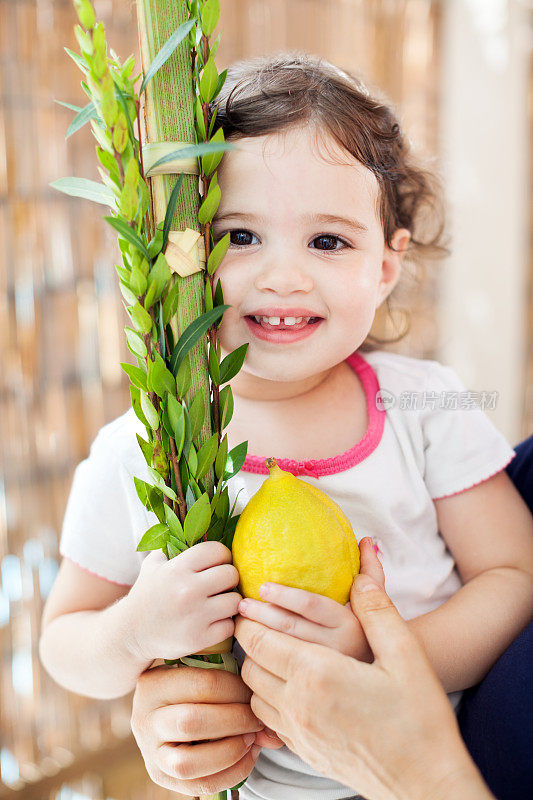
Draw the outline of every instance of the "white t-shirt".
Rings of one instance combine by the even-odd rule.
[[[278,465],[321,489],[338,503],[351,522],[357,539],[371,535],[379,546],[388,593],[406,620],[438,608],[462,586],[452,557],[440,535],[433,500],[465,491],[502,470],[514,456],[514,450],[481,409],[495,400],[490,394],[467,392],[454,371],[434,361],[417,359],[378,350],[364,354],[354,353],[346,359],[361,380],[367,399],[368,427],[364,437],[349,450],[337,457],[301,462],[278,458]],[[59,552],[85,569],[116,584],[133,585],[145,554],[135,550],[146,529],[158,521],[153,513],[146,510],[137,497],[133,476],[152,482],[134,433],[147,434],[132,409],[100,429],[91,447],[89,456],[76,467],[63,523]],[[261,750],[255,768],[240,791],[241,800],[339,800],[355,796],[352,790],[316,772],[285,746],[278,750]],[[231,505],[238,493],[235,513],[239,513],[269,474],[263,460],[276,453],[249,454],[242,469],[227,483]],[[449,697],[455,708],[462,693],[456,692]],[[234,653],[242,662],[242,651],[236,643]]]

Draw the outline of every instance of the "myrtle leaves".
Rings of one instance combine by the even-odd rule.
[[[146,479],[134,478],[139,500],[157,520],[142,537],[137,550],[162,549],[170,559],[202,539],[223,541],[230,548],[237,519],[230,508],[227,483],[244,464],[248,443],[244,442],[230,450],[224,430],[232,419],[234,405],[230,382],[243,366],[248,345],[244,344],[223,358],[217,332],[226,309],[221,282],[213,279],[229,248],[229,233],[215,243],[210,226],[222,199],[216,171],[225,152],[236,148],[225,140],[222,128],[214,132],[216,109],[209,111],[225,82],[227,71],[219,73],[214,60],[220,40],[209,42],[220,19],[220,0],[188,0],[189,19],[178,27],[155,56],[136,91],[135,60],[132,55],[122,64],[113,49],[108,50],[104,25],[96,19],[91,0],[73,0],[79,21],[74,30],[80,53],[65,49],[83,75],[81,85],[89,101],[85,106],[61,103],[75,114],[68,127],[67,138],[89,123],[95,138],[101,183],[80,178],[61,178],[50,185],[62,192],[107,206],[112,213],[104,218],[117,235],[122,262],[115,266],[129,323],[125,327],[126,342],[134,363],[120,364],[130,382],[131,406],[147,434],[136,436],[146,464]],[[139,95],[185,39],[189,42],[193,66],[195,142],[163,156],[151,168],[168,160],[197,159],[204,194],[199,198],[198,225],[204,235],[207,260],[205,271],[205,310],[181,332],[176,322],[183,279],[171,272],[165,253],[183,182],[181,173],[172,188],[164,219],[156,225],[151,216],[150,196],[134,128],[139,112]],[[208,350],[208,372],[205,391],[192,392],[191,349],[204,341]],[[213,434],[200,438],[207,426]],[[210,498],[212,478],[217,486]]]

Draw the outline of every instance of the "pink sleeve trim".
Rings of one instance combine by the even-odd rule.
[[[458,495],[485,482],[496,475],[505,470],[509,463],[513,460],[516,455],[514,452],[504,465],[493,472],[489,475],[474,483],[468,485],[461,489],[451,493],[438,496],[439,497],[432,497],[433,500],[438,500]]]
[[[373,368],[356,350],[345,360],[357,374],[362,384],[366,397],[366,403],[368,419],[368,427],[363,438],[350,449],[342,454],[334,457],[302,461],[280,458],[276,459],[279,467],[296,475],[308,475],[316,478],[345,471],[366,459],[377,447],[381,440],[384,427],[386,411],[376,405],[376,396],[380,388],[377,376]],[[268,456],[247,455],[242,469],[247,472],[266,475],[270,472],[263,462]]]
[[[122,587],[131,588],[132,584],[126,584],[117,582],[106,577],[102,575],[92,571],[83,566],[73,559],[60,551],[60,555],[68,560],[77,566],[84,571],[94,576],[104,580],[112,584]]]

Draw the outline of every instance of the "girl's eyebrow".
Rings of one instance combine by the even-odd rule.
[[[357,220],[332,214],[317,214],[309,214],[301,215],[299,219],[304,223],[318,223],[341,224],[360,232],[367,232],[369,228]],[[266,221],[264,216],[241,212],[228,212],[219,216],[215,216],[214,223],[232,218],[236,218],[258,222],[264,225]]]

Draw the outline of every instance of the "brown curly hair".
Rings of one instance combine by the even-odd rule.
[[[318,135],[326,133],[376,176],[379,188],[378,213],[387,247],[391,247],[393,233],[399,228],[406,228],[412,234],[404,257],[421,275],[427,260],[441,258],[450,253],[443,239],[445,227],[444,198],[440,177],[412,154],[410,142],[402,132],[397,118],[385,97],[373,88],[372,95],[360,79],[320,57],[299,50],[237,60],[229,67],[224,85],[219,95],[209,106],[209,122],[216,112],[213,132],[222,128],[226,140],[261,136],[279,132],[289,128],[310,125]],[[409,317],[403,313],[408,326],[393,338],[381,339],[371,333],[360,348],[369,350],[376,344],[384,344],[400,341],[409,331]],[[391,318],[393,310],[389,301],[396,292],[396,288],[384,303]]]

